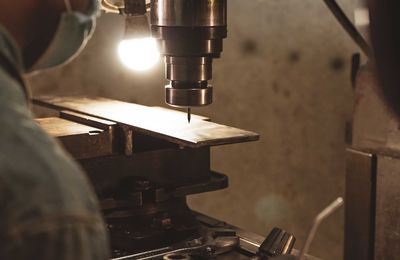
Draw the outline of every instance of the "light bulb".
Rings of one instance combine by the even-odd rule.
[[[150,37],[145,38],[140,38],[126,39],[120,42],[118,48],[118,54],[121,61],[124,65],[133,70],[138,71],[144,71],[149,69],[155,66],[158,62],[160,58],[160,54],[158,48],[157,43],[155,39]]]

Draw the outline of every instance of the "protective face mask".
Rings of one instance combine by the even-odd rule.
[[[77,56],[87,43],[94,31],[96,23],[96,19],[99,14],[99,0],[91,0],[90,10],[86,14],[72,10],[69,0],[65,0],[67,8],[67,12],[63,13],[61,16],[58,28],[48,48],[35,64],[30,68],[28,72],[36,71],[55,67],[67,63]]]

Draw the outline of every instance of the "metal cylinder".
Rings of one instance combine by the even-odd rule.
[[[171,106],[178,107],[187,107],[202,106],[206,106],[212,104],[213,98],[213,87],[209,86],[205,88],[196,88],[188,89],[174,88],[169,84],[166,88],[166,103]]]
[[[165,58],[166,66],[166,78],[171,81],[192,82],[209,81],[212,77],[212,59],[207,57],[174,57],[168,56]]]
[[[227,26],[227,0],[153,0],[151,3],[151,24],[159,26],[197,27],[198,26],[202,27]]]
[[[207,56],[215,58],[219,58],[220,54],[223,49],[222,43],[222,39],[214,40],[206,40],[202,39],[196,40],[194,31],[193,36],[189,35],[183,36],[178,36],[173,40],[163,40],[159,41],[159,48],[161,53],[165,55],[178,56]],[[185,38],[192,37],[184,41],[179,41],[179,39]],[[154,38],[154,29],[152,34]],[[191,44],[187,44],[190,40]]]

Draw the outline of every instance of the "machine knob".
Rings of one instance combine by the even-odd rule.
[[[290,254],[292,250],[296,240],[294,236],[288,233],[284,230],[278,228],[274,228],[269,234],[265,241],[261,245],[257,254],[259,258],[264,259],[269,259],[273,257]]]

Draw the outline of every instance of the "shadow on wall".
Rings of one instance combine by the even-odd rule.
[[[232,186],[228,190],[193,197],[190,201],[193,208],[255,232],[265,235],[275,226],[284,228],[298,237],[298,246],[302,245],[312,219],[324,207],[344,191],[344,123],[351,118],[352,96],[349,75],[349,60],[356,47],[338,25],[321,1],[310,0],[296,1],[287,0],[273,1],[255,0],[251,1],[229,0],[229,38],[225,41],[223,57],[215,62],[213,83],[215,91],[215,103],[207,109],[195,109],[195,112],[211,117],[213,121],[255,131],[262,135],[261,142],[214,148],[213,153],[213,168],[228,175]],[[77,94],[96,95],[149,105],[163,105],[163,87],[165,83],[162,63],[145,74],[134,73],[124,68],[117,59],[116,48],[118,40],[122,39],[124,28],[122,18],[114,15],[102,15],[94,38],[81,56],[69,65],[29,78],[34,94]],[[340,259],[342,255],[342,234],[343,220],[337,215],[323,225],[312,246],[312,253],[325,259]],[[342,0],[345,10],[351,13],[355,5],[352,0]]]

